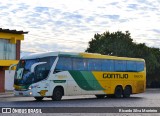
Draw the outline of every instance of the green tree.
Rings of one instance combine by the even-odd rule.
[[[114,55],[129,56],[132,54],[132,48],[133,44],[132,46],[133,39],[131,39],[130,34],[127,30],[126,33],[122,33],[121,31],[116,31],[118,32],[109,33],[111,32],[106,32],[102,34],[95,34],[91,41],[89,42],[89,46],[86,51],[87,52],[98,53],[110,55]],[[128,53],[129,52],[125,49],[130,49],[130,52]],[[119,50],[120,49],[122,50]]]

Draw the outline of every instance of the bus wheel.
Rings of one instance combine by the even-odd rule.
[[[121,86],[117,86],[115,89],[114,97],[117,98],[121,98],[123,91]]]
[[[57,87],[57,88],[54,89],[52,97],[51,97],[53,101],[60,101],[63,95],[63,92],[62,88]]]
[[[101,99],[105,97],[105,95],[94,95],[99,99]]]
[[[37,100],[35,101],[42,101],[44,97],[33,97]]]
[[[126,98],[130,97],[131,91],[131,87],[130,86],[126,86],[123,93],[123,97]]]

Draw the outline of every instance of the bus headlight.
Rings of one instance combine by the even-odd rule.
[[[29,92],[29,95],[32,95],[32,92]]]

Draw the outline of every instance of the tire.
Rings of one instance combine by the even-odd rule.
[[[62,88],[55,88],[53,92],[53,93],[52,97],[51,97],[53,101],[60,101],[63,95],[63,91]]]
[[[129,98],[131,94],[131,87],[130,86],[126,86],[123,92],[123,97],[125,98]]]
[[[44,97],[33,97],[37,100],[35,101],[42,101]]]
[[[115,88],[115,90],[114,97],[117,98],[121,98],[123,93],[122,87],[118,86]]]
[[[105,97],[107,95],[94,95],[99,99],[101,99]]]

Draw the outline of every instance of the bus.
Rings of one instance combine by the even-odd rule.
[[[50,52],[46,53],[33,54],[22,57],[17,65],[16,70],[14,77],[14,92],[15,96],[26,96],[33,97],[39,101],[45,97],[50,98],[55,101],[61,100],[63,96],[86,95],[94,95],[98,98],[112,97],[119,98],[123,97],[128,98],[131,94],[135,94],[144,92],[146,88],[146,71],[145,60],[140,58],[135,58],[121,57],[105,55],[90,53],[80,53],[58,52]]]

